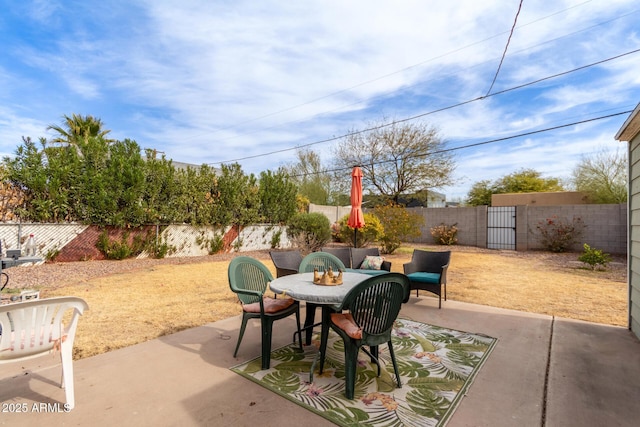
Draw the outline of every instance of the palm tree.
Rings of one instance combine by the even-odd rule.
[[[49,125],[46,129],[55,131],[60,135],[50,140],[53,143],[64,143],[72,145],[86,144],[90,137],[99,137],[103,138],[111,131],[103,129],[104,124],[101,120],[90,115],[84,116],[75,113],[70,117],[65,115],[64,118],[66,129],[61,126],[55,125]],[[114,141],[106,138],[104,140],[107,144]]]

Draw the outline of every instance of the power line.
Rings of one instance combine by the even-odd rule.
[[[431,58],[390,73],[362,82],[347,88],[343,89],[279,110],[239,122],[221,129],[217,129],[215,132],[237,128],[238,126],[270,117],[302,107],[334,96],[352,91],[352,90],[404,72],[408,70],[413,69],[440,58],[443,58],[452,54],[456,53],[498,37],[509,32],[505,31],[494,35]],[[593,0],[587,0],[585,2],[571,6],[522,25],[517,28],[525,27],[582,6]],[[587,28],[587,30],[620,18],[618,17]],[[347,105],[348,106],[363,102],[362,100],[355,103]],[[580,30],[568,35],[575,34],[584,30]],[[270,129],[281,125],[277,125],[265,129]],[[257,130],[251,133],[257,132],[262,130]]]
[[[372,127],[325,139],[297,146],[235,159],[231,160],[209,163],[211,165],[227,163],[232,163],[255,158],[264,157],[324,143],[332,142],[346,137],[353,136],[390,126],[399,123],[410,121],[430,115],[463,106],[478,101],[520,89],[545,81],[562,76],[598,65],[636,53],[640,52],[640,48],[599,61],[582,66],[563,72],[555,74],[513,87],[489,94],[433,110],[413,116]]]
[[[546,128],[522,133],[514,135],[473,143],[451,148],[434,151],[426,154],[412,156],[415,157],[424,157],[456,151],[508,140],[515,139],[536,134],[548,132],[577,125],[606,119],[626,114],[630,114],[633,110],[624,111],[573,122]],[[351,170],[351,167],[344,167],[340,168],[330,169],[319,173],[330,173]],[[378,165],[406,160],[408,157],[390,160],[386,160],[374,163],[372,165]],[[312,175],[318,173],[312,173],[308,174],[289,175],[292,177],[298,177],[306,175]]]
[[[279,111],[262,116],[254,119],[250,119],[241,123],[247,123],[271,116],[303,106],[338,94],[347,92],[357,87],[365,85],[405,71],[412,68],[417,67],[433,60],[444,57],[489,40],[504,34],[502,33],[468,45],[447,53],[383,76],[362,83],[347,89],[341,90],[307,102]],[[512,52],[510,56],[522,53],[534,48],[557,41],[561,39],[575,35],[582,32],[587,31],[637,13],[638,9],[628,13],[567,34],[544,42],[529,46],[515,52]],[[287,125],[304,122],[307,118],[284,122],[223,138],[217,141],[224,141],[281,127]],[[384,94],[359,100],[313,115],[312,118],[366,102],[369,102],[388,95]],[[593,0],[588,1],[560,11],[517,27],[522,28],[583,5]],[[236,127],[240,124],[236,124],[225,129],[231,129]],[[410,88],[417,85],[417,83],[406,87]],[[491,61],[485,61],[485,64]],[[451,73],[452,76],[457,73]],[[424,84],[424,81],[418,84]],[[295,149],[294,147],[287,150]]]
[[[489,95],[496,81],[501,68],[509,46],[514,30],[516,26],[518,17],[522,8],[523,0],[520,0],[519,6],[511,29],[504,49],[498,67],[494,76],[491,84],[485,96]]]

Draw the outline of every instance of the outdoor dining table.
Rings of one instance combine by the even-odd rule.
[[[360,283],[373,275],[369,274],[356,272],[350,269],[350,270],[343,272],[343,283],[339,285],[318,285],[313,283],[314,273],[300,273],[279,277],[270,282],[269,289],[275,293],[287,296],[299,301],[311,302],[320,305],[322,309],[321,338],[321,343],[326,343],[328,337],[330,316],[332,312],[336,312],[334,307],[342,303],[348,292]],[[314,327],[314,322],[313,318],[306,317],[303,329]]]

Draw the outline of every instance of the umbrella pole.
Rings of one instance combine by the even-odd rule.
[[[357,248],[357,228],[354,228],[354,248]]]

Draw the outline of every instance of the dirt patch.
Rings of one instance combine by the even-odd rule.
[[[199,257],[113,261],[92,261],[48,264],[5,270],[10,276],[9,288],[38,288],[43,296],[77,295],[86,299],[91,309],[80,320],[75,357],[85,357],[155,338],[159,336],[240,314],[240,308],[227,283],[227,268],[229,260],[238,255],[252,256],[263,261],[275,276],[275,269],[266,250]],[[392,263],[392,271],[402,272],[404,263],[409,262],[414,247],[432,250],[453,250],[448,277],[447,295],[449,300],[460,301],[614,325],[627,326],[628,312],[627,270],[625,257],[615,257],[606,271],[590,271],[577,261],[577,253],[557,254],[542,252],[499,251],[459,246],[420,246],[402,246],[396,254],[384,256]],[[425,298],[433,295],[423,292],[419,296]]]

